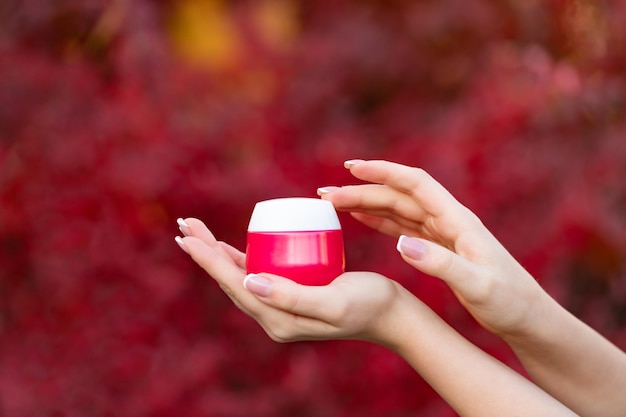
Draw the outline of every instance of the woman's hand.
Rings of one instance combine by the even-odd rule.
[[[207,273],[213,277],[238,307],[257,321],[274,341],[284,342],[303,340],[348,339],[366,340],[383,345],[397,352],[461,415],[470,416],[511,415],[528,415],[573,416],[571,412],[527,380],[473,345],[456,332],[425,305],[396,283],[380,275],[367,272],[344,273],[327,286],[302,286],[288,279],[269,274],[245,275],[245,255],[227,244],[217,241],[205,226],[197,219],[178,220],[185,237],[175,239]]]
[[[471,211],[460,203],[442,186],[423,170],[384,161],[367,161],[356,160],[346,162],[346,166],[354,176],[370,184],[336,187],[322,187],[318,191],[322,198],[331,201],[337,210],[350,212],[354,218],[375,229],[392,236],[399,237],[398,248],[404,260],[419,270],[446,281],[461,302],[484,327],[501,336],[523,334],[539,317],[534,315],[549,298],[533,278],[520,266]]]
[[[245,276],[245,254],[216,239],[200,221],[195,219],[178,220],[185,238],[176,238],[179,245],[216,280],[237,306],[256,320],[274,340],[282,342],[299,340],[356,339],[371,341],[391,348],[403,357],[462,415],[574,415],[556,399],[582,415],[622,416],[626,403],[621,392],[626,384],[626,355],[555,302],[514,259],[484,226],[477,217],[423,170],[383,161],[348,161],[346,165],[354,176],[370,183],[356,186],[320,188],[319,194],[370,227],[390,235],[399,236],[398,247],[404,260],[419,270],[444,280],[471,314],[486,328],[503,337],[513,349],[530,375],[545,392],[468,342],[401,286],[376,273],[360,272],[343,274],[326,287],[305,287],[285,278],[266,274]]]
[[[365,340],[392,347],[396,336],[398,308],[402,301],[411,298],[413,302],[419,302],[398,284],[378,274],[367,272],[353,272],[342,274],[327,286],[302,286],[289,279],[269,274],[245,275],[245,254],[223,242],[219,242],[200,220],[189,218],[178,222],[185,237],[176,239],[180,246],[212,277],[239,308],[257,321],[274,341],[284,342],[306,340],[341,339],[354,339]]]

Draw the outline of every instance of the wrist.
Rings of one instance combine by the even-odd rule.
[[[425,333],[425,329],[429,328],[429,324],[436,323],[439,318],[429,307],[398,283],[394,282],[396,293],[393,302],[386,311],[377,321],[372,333],[373,337],[370,341],[387,348],[403,356],[402,352],[413,349],[411,340],[417,338],[422,338],[419,333]]]
[[[559,319],[566,310],[559,304],[547,293],[539,287],[539,289],[528,304],[524,318],[513,328],[498,335],[513,348],[520,347],[524,345],[532,345],[541,340],[547,340],[552,338],[557,330]]]

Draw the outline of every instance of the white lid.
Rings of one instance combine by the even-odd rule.
[[[328,230],[340,230],[341,228],[338,217],[333,205],[329,201],[313,198],[279,198],[256,203],[250,221],[248,228],[248,232],[282,232],[305,231]]]

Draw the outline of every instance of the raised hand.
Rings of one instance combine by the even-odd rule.
[[[423,170],[383,161],[367,161],[353,160],[345,163],[354,176],[370,184],[340,187],[323,187],[317,191],[323,198],[331,201],[337,209],[350,212],[356,219],[384,233],[399,237],[397,247],[405,261],[421,271],[444,280],[471,314],[487,329],[501,336],[513,349],[534,381],[552,396],[583,416],[622,416],[626,407],[626,398],[621,394],[626,386],[626,354],[563,308],[539,286],[532,276],[525,271],[484,226],[474,214],[455,199],[450,193]]]
[[[460,301],[485,328],[500,335],[517,334],[524,331],[535,320],[531,316],[547,297],[535,280],[520,266],[471,211],[454,198],[447,190],[423,170],[384,161],[355,161],[347,161],[346,166],[354,176],[370,183],[340,187],[322,187],[318,191],[322,198],[331,201],[337,210],[350,212],[354,218],[375,229],[392,236],[399,237],[398,248],[404,260],[419,270],[446,281]]]

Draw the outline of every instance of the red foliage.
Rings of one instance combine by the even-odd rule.
[[[453,413],[404,362],[381,348],[353,342],[274,344],[173,244],[176,216],[195,216],[205,220],[219,238],[243,246],[248,216],[256,200],[284,196],[313,196],[318,186],[353,182],[340,165],[348,158],[382,158],[425,167],[474,211],[559,300],[622,347],[626,347],[626,69],[623,2],[516,2],[475,1],[227,2],[222,10],[239,34],[238,55],[220,66],[184,60],[177,52],[169,19],[184,1],[99,2],[23,0],[0,4],[0,303],[0,414],[11,416],[343,416],[449,416]],[[439,281],[415,274],[395,253],[394,242],[343,217],[349,269],[375,270],[402,282],[480,346],[519,369],[504,345],[477,328]],[[290,42],[274,43],[254,23],[258,5],[276,3],[297,10],[297,30]]]

